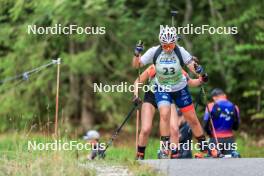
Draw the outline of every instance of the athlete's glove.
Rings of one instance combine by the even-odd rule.
[[[140,52],[141,54],[144,49],[143,42],[141,41],[139,41],[135,48],[134,53],[134,54],[137,58],[140,54]]]
[[[199,78],[199,80],[203,83],[204,83],[208,82],[209,78],[208,79],[208,74],[207,73],[203,73]]]
[[[202,66],[200,65],[195,64],[195,72],[198,74],[200,74],[204,72],[204,70]]]
[[[132,102],[133,100],[134,105],[137,106],[141,104],[142,102],[142,101],[138,96],[134,96]]]

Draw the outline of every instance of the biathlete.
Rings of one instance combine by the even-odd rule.
[[[134,94],[135,98],[138,94],[137,89],[138,91],[139,84],[143,84],[144,82],[148,80],[148,82],[149,90],[144,94],[144,98],[141,111],[141,128],[139,136],[139,140],[137,152],[137,159],[144,159],[145,151],[147,143],[148,138],[151,132],[153,119],[157,106],[154,93],[151,91],[151,87],[155,84],[154,80],[156,73],[155,66],[151,64],[140,76],[140,77],[135,80],[134,84],[136,88],[135,89]],[[178,113],[176,110],[175,104],[171,104],[170,128],[171,139],[175,139],[174,140],[170,140],[171,142],[175,142],[176,145],[179,141],[179,135],[181,136],[185,136],[187,134],[179,134],[178,124],[182,122],[178,122]],[[199,79],[191,79],[188,74],[189,73],[185,72],[182,68],[182,73],[186,78],[189,86],[193,87],[197,87],[203,83],[203,78],[199,76]],[[172,159],[181,157],[177,151],[178,150],[172,150],[171,157]],[[180,127],[186,127],[184,123],[184,125]],[[186,130],[182,130],[182,132],[186,132]]]
[[[159,110],[160,118],[160,127],[161,143],[167,144],[170,140],[170,127],[171,105],[174,100],[177,107],[179,107],[183,115],[190,126],[194,135],[198,141],[200,148],[203,153],[207,153],[214,157],[217,157],[217,150],[209,150],[207,142],[202,128],[197,116],[193,105],[191,96],[188,89],[187,80],[184,76],[182,72],[182,68],[185,64],[189,68],[191,72],[197,75],[197,71],[195,68],[196,63],[192,58],[192,57],[183,47],[176,45],[177,37],[176,32],[176,28],[167,26],[165,27],[161,27],[159,37],[160,45],[153,47],[149,49],[141,56],[140,54],[133,57],[133,61],[132,63],[133,67],[138,68],[148,64],[154,64],[156,72],[154,79],[155,84],[156,88],[154,93],[157,106]],[[143,49],[138,46],[135,49],[140,51]],[[207,80],[207,74],[204,74],[204,80]],[[164,154],[168,153],[164,148]],[[172,151],[172,153],[176,152],[177,151]]]
[[[216,146],[218,141],[218,146],[217,150],[221,152],[221,154],[226,155],[230,155],[233,157],[240,157],[240,156],[236,151],[235,140],[233,130],[238,130],[240,122],[240,117],[239,110],[238,106],[233,103],[227,99],[227,97],[224,91],[218,88],[216,88],[212,90],[211,95],[213,101],[212,102],[208,104],[209,111],[209,113],[207,109],[205,110],[204,121],[204,129],[210,137],[210,138],[209,142],[215,144]],[[211,115],[213,126],[210,122],[210,115]],[[214,128],[214,133],[212,128]]]

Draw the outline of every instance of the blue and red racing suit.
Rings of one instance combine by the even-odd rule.
[[[204,119],[204,128],[207,133],[212,137],[222,138],[233,137],[233,130],[237,130],[240,122],[239,108],[230,101],[225,98],[221,98],[215,102],[207,104],[212,118],[213,124],[215,130],[215,134],[212,133],[212,127],[210,127],[209,119],[210,117],[208,112],[206,108]]]

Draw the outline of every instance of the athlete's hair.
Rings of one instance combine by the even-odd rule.
[[[225,93],[223,90],[219,88],[216,88],[212,90],[211,93],[211,97],[214,97],[220,95],[224,95]]]

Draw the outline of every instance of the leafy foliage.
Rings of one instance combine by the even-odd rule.
[[[185,35],[181,44],[199,58],[201,63],[205,66],[210,78],[208,90],[214,87],[220,87],[226,90],[232,100],[241,107],[242,120],[248,121],[250,116],[264,117],[263,107],[264,103],[263,96],[264,89],[263,80],[264,63],[263,59],[264,37],[263,3],[256,0],[248,1],[229,0],[219,1],[204,0],[186,1],[175,1],[117,0],[79,0],[75,1],[65,0],[50,0],[40,1],[20,0],[16,1],[0,0],[0,21],[1,26],[0,35],[0,80],[48,62],[52,59],[62,57],[61,86],[60,94],[61,106],[60,117],[65,118],[73,124],[78,124],[84,120],[90,119],[88,125],[99,124],[105,127],[112,127],[119,123],[129,108],[132,95],[131,93],[93,93],[93,83],[106,83],[110,84],[124,82],[133,83],[138,72],[130,67],[133,48],[136,42],[140,39],[144,41],[146,48],[158,44],[157,36],[160,24],[171,24],[170,10],[175,9],[179,11],[176,24],[180,26],[189,23],[199,26],[206,24],[213,26],[238,26],[238,35]],[[20,128],[30,123],[46,123],[49,115],[53,121],[56,84],[56,70],[54,67],[38,73],[29,80],[16,86],[17,82],[1,85],[0,89],[1,95],[0,114],[2,118],[9,117],[20,119],[21,124],[16,128]],[[52,26],[59,24],[66,26],[73,24],[80,26],[106,26],[106,35],[55,35],[49,34],[35,35],[27,33],[28,26],[34,24],[41,26]],[[9,121],[1,121],[0,126],[2,131],[12,128]]]

